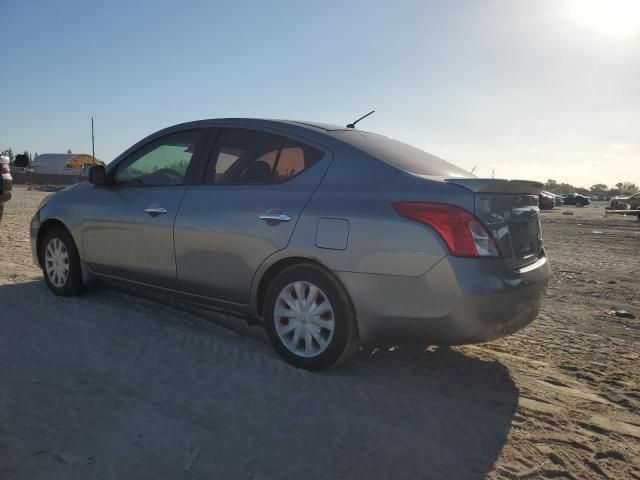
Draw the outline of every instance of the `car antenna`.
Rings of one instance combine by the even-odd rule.
[[[356,124],[365,118],[369,116],[375,112],[375,110],[373,110],[368,113],[354,121],[354,122],[347,125],[346,124],[346,128],[353,129],[354,129]]]

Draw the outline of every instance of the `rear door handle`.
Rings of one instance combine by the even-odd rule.
[[[264,221],[271,222],[287,222],[291,220],[291,217],[281,212],[277,211],[267,211],[266,213],[259,215],[259,219]]]
[[[150,207],[143,210],[148,214],[154,216],[154,215],[165,214],[168,212],[167,208],[161,207]]]

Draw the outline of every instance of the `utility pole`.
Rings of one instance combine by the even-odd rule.
[[[95,151],[94,132],[94,124],[93,115],[91,118],[91,127],[92,147],[92,152],[93,162],[95,163],[96,158],[95,157]]]

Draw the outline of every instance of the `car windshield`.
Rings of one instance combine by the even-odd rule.
[[[471,173],[445,160],[410,145],[381,135],[355,130],[338,130],[329,133],[335,137],[395,167],[414,174],[450,178],[464,178],[475,177]]]

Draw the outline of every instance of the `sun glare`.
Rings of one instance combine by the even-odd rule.
[[[628,37],[636,35],[640,32],[640,0],[570,0],[567,5],[566,12],[567,16],[573,21],[580,25],[594,30],[598,33],[609,36],[618,37]]]

